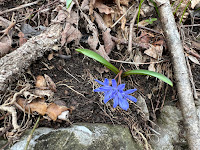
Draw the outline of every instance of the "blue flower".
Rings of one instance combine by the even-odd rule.
[[[104,103],[106,103],[111,99],[115,100],[114,101],[113,106],[115,109],[118,105],[123,109],[127,111],[127,110],[129,107],[128,99],[134,102],[137,102],[137,99],[129,94],[130,94],[136,91],[138,89],[130,89],[124,92],[125,84],[121,84],[117,86],[117,83],[115,79],[112,79],[112,86],[109,86],[109,81],[106,77],[104,81],[105,82],[102,82],[98,80],[95,79],[95,81],[104,86],[98,88],[93,91],[96,92],[104,92]]]

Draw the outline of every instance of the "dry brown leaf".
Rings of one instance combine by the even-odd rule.
[[[25,110],[28,114],[30,110],[31,113],[36,112],[41,115],[45,115],[47,110],[47,104],[46,104],[44,99],[39,99],[39,98],[35,100],[34,100],[30,103],[28,104],[26,100],[22,98],[20,98],[17,100],[17,104],[18,104],[24,109],[25,107]]]
[[[155,66],[155,64],[153,63],[149,65],[148,68],[149,71],[154,71],[155,72],[156,71]]]
[[[98,13],[94,12],[94,16],[99,28],[102,30],[103,39],[104,43],[105,50],[108,56],[114,47],[115,45],[115,44],[112,40],[111,36],[112,37],[110,33],[111,29],[109,28],[107,28],[106,24],[105,24],[103,19],[102,18]]]
[[[53,22],[58,22],[59,23],[64,21],[69,15],[69,13],[61,9],[61,10],[58,11],[58,15],[55,17],[56,18],[51,21]]]
[[[48,59],[49,61],[53,59],[54,57],[54,53],[53,52],[48,55]]]
[[[66,18],[66,22],[68,22],[68,23],[77,25],[79,20],[79,14],[77,12],[73,11],[70,13],[70,16]]]
[[[107,27],[111,27],[113,23],[111,14],[107,14],[109,15],[105,14],[103,17],[103,19]]]
[[[110,60],[110,59],[106,52],[105,51],[104,46],[102,45],[100,45],[98,50],[96,49],[99,43],[97,37],[93,34],[95,36],[90,36],[88,39],[88,43],[91,49],[98,53],[100,55],[105,59],[108,61]]]
[[[8,53],[9,53],[9,52],[11,49],[12,40],[8,37],[3,37],[0,42],[0,57],[2,57]]]
[[[60,116],[59,118],[65,118],[62,120],[66,120],[67,118],[65,117],[68,116],[69,112],[71,113],[72,111],[72,109],[68,108],[65,106],[61,106],[54,103],[48,104],[46,103],[44,99],[38,98],[34,100],[30,103],[26,103],[28,102],[24,99],[22,98],[18,98],[20,99],[16,99],[18,100],[16,101],[18,105],[20,105],[23,110],[24,108],[26,113],[27,113],[31,112],[30,113],[36,112],[41,115],[44,116],[45,114],[49,116],[49,118],[50,118],[54,121],[56,121],[59,115],[60,115],[64,112],[66,113],[62,114],[66,116]],[[68,113],[65,111],[69,111]]]
[[[200,65],[200,63],[197,58],[191,55],[188,55],[188,58],[194,63]]]
[[[78,44],[82,36],[81,32],[71,24],[70,23],[66,23],[65,29],[63,31],[61,35],[62,35],[61,42],[62,47],[65,43],[69,43],[74,40],[75,40],[76,44]]]
[[[144,51],[144,53],[151,57],[155,59],[159,59],[158,60],[162,57],[163,47],[164,46],[156,46],[150,45],[152,46],[148,49]]]
[[[19,46],[21,46],[25,43],[28,41],[26,40],[28,39],[24,38],[24,33],[23,32],[19,32],[18,34],[19,40]]]
[[[36,78],[36,83],[35,84],[37,88],[43,88],[47,86],[46,81],[44,77],[40,75],[39,74]]]
[[[83,0],[81,5],[81,9],[84,10],[89,10],[89,1],[87,0]]]
[[[115,44],[112,40],[110,32],[111,31],[108,27],[106,31],[102,33],[103,37],[104,44],[105,50],[108,56],[110,53],[113,49],[115,45]]]
[[[192,46],[198,50],[200,50],[200,42],[198,42],[192,41]]]
[[[200,3],[200,0],[191,0],[191,7],[193,10],[195,6],[199,3]]]
[[[70,109],[64,106],[60,106],[55,104],[56,103],[51,103],[48,107],[46,113],[53,121],[56,121],[58,117],[61,113],[65,111],[70,110]]]
[[[114,10],[110,7],[106,6],[108,5],[103,4],[101,0],[96,0],[95,4],[94,5],[95,8],[98,8],[99,12],[102,13],[106,14],[110,14],[114,13]]]
[[[44,77],[48,87],[50,87],[48,88],[54,92],[58,91],[56,89],[56,85],[53,81],[48,75],[44,74]]]
[[[120,4],[126,6],[128,6],[130,1],[131,0],[120,0]]]
[[[141,51],[137,50],[136,50],[134,58],[133,57],[134,63],[144,63],[143,58],[142,60],[143,57]],[[137,67],[140,65],[136,64]]]
[[[140,41],[138,42],[145,43],[150,43],[151,38],[149,38],[153,36],[149,35],[149,33],[144,31],[142,31],[141,35],[140,35],[138,40]]]

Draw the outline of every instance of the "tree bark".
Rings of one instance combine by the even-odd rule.
[[[197,116],[196,109],[193,96],[187,67],[185,59],[183,47],[181,43],[180,36],[177,29],[173,14],[171,8],[169,0],[156,0],[156,1],[160,15],[160,18],[162,25],[165,37],[167,42],[168,48],[171,54],[171,59],[173,63],[174,76],[176,80],[176,84],[177,88],[179,101],[181,106],[181,110],[183,115],[184,121],[184,126],[186,130],[188,143],[191,150],[200,150],[200,139],[199,128],[199,124]]]
[[[55,24],[51,26],[50,26],[45,32],[37,36],[30,39],[24,44],[19,48],[3,57],[0,60],[0,93],[3,93],[9,87],[7,86],[20,77],[21,73],[22,73],[36,60],[40,57],[42,57],[45,52],[48,51],[52,50],[51,48],[54,44],[60,40],[62,27],[60,24]]]

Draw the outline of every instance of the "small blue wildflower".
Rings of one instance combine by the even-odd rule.
[[[138,89],[130,89],[124,92],[125,84],[121,84],[117,86],[117,83],[115,79],[112,79],[112,86],[109,86],[109,81],[106,77],[104,81],[105,82],[102,82],[98,80],[95,79],[95,81],[104,86],[98,88],[93,91],[96,92],[104,92],[104,103],[106,103],[111,99],[115,100],[114,101],[113,106],[115,109],[118,105],[123,109],[127,111],[127,110],[129,107],[128,99],[134,102],[137,102],[137,99],[129,94],[130,94],[136,91]]]

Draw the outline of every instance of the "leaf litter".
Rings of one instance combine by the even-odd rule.
[[[18,46],[23,45],[30,37],[34,37],[43,31],[37,28],[41,25],[43,27],[48,26],[52,23],[58,23],[63,24],[63,29],[61,38],[56,48],[52,48],[52,52],[48,59],[44,59],[45,63],[44,62],[32,68],[35,75],[30,74],[33,79],[31,82],[28,76],[21,80],[16,85],[15,92],[11,91],[9,95],[4,96],[3,102],[14,111],[13,104],[18,109],[35,116],[39,114],[49,121],[52,120],[59,123],[63,120],[68,122],[72,121],[76,122],[76,120],[90,122],[89,120],[93,120],[93,122],[98,122],[122,124],[127,124],[131,130],[133,125],[137,124],[137,128],[131,131],[133,137],[141,143],[146,140],[150,140],[152,136],[149,136],[150,128],[156,125],[151,121],[156,121],[156,115],[164,105],[166,97],[173,100],[177,97],[172,98],[164,92],[166,88],[159,80],[158,83],[150,82],[147,78],[133,77],[130,81],[126,81],[129,87],[135,86],[142,93],[137,95],[148,107],[143,108],[133,104],[129,105],[131,109],[126,112],[111,108],[112,104],[103,105],[102,98],[102,94],[97,97],[92,92],[91,86],[98,87],[94,83],[94,78],[100,78],[113,76],[109,72],[96,63],[92,64],[90,60],[80,60],[80,56],[75,53],[73,49],[81,47],[93,50],[98,53],[107,60],[115,59],[115,62],[119,61],[127,63],[119,66],[125,68],[141,68],[166,74],[170,78],[172,78],[172,71],[165,41],[158,20],[152,22],[152,25],[144,20],[151,18],[158,18],[153,6],[149,6],[146,2],[142,5],[139,25],[135,22],[133,33],[128,33],[130,22],[133,17],[132,12],[137,8],[132,6],[137,6],[137,2],[128,0],[117,0],[113,1],[99,0],[84,0],[80,3],[75,0],[68,10],[63,1],[55,2],[56,6],[45,3],[47,10],[34,6],[37,10],[34,14],[30,7],[28,11],[38,17],[25,18],[26,11],[19,11],[18,17],[27,23],[17,22],[16,25],[18,39],[14,38],[13,34],[9,33],[0,39],[1,55],[5,55],[13,50],[13,43]],[[193,34],[193,38],[184,32],[185,36],[181,37],[187,45],[192,40],[193,49],[186,49],[187,55],[191,62],[199,65],[198,51],[199,47],[198,45],[199,41],[196,34],[192,29],[187,29]],[[11,22],[5,21],[6,15],[3,15],[0,19],[0,25],[3,29],[1,35]],[[132,57],[127,51],[129,34],[133,34]],[[178,9],[176,15],[179,20],[183,12],[186,4],[186,0]],[[69,62],[71,71],[65,80],[65,74],[60,74]],[[60,59],[54,56],[59,55],[66,56],[70,53],[75,61]],[[73,79],[82,80],[87,88],[77,86]],[[192,0],[191,5],[192,10],[196,6],[199,1]],[[58,103],[56,101],[60,98],[66,100]],[[187,22],[188,16],[186,12],[184,22]],[[143,136],[136,136],[139,130]],[[173,9],[176,10],[178,4],[174,4]],[[151,83],[146,89],[146,81]],[[193,70],[200,70],[196,65]],[[13,126],[18,129],[16,121]],[[91,110],[95,113],[90,115],[89,110]],[[17,136],[21,132],[12,133]],[[61,89],[60,85],[67,85]],[[83,120],[77,117],[82,115]],[[3,113],[1,117],[7,118]],[[82,62],[88,62],[84,66]],[[174,93],[171,88],[169,92]],[[40,17],[39,13],[44,13]],[[47,65],[55,66],[51,68]],[[195,76],[195,81],[199,78]],[[58,83],[53,83],[55,79]],[[85,101],[81,105],[80,101]],[[85,107],[85,111],[80,109]],[[150,144],[147,148],[151,149]],[[157,34],[158,30],[161,34]],[[52,73],[52,69],[56,74]],[[98,115],[100,111],[102,115]],[[5,105],[2,102],[1,106]],[[92,118],[93,115],[97,118]],[[28,128],[28,126],[23,127]]]

